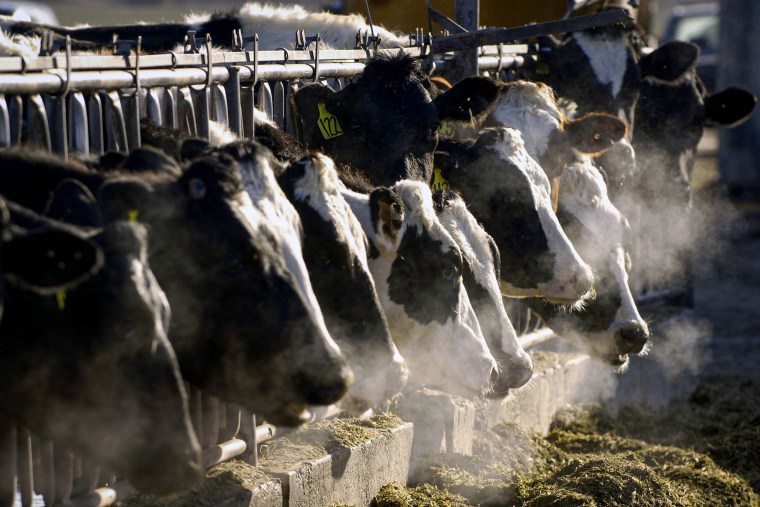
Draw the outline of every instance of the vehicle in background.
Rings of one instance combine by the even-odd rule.
[[[661,42],[665,43],[674,40],[691,42],[700,47],[700,55],[697,67],[697,72],[704,82],[708,90],[715,90],[718,58],[719,36],[720,6],[718,2],[712,2],[703,4],[683,5],[674,7],[666,23]]]
[[[9,16],[22,21],[28,21],[50,25],[58,25],[59,21],[55,13],[51,7],[45,4],[31,1],[14,1],[0,0],[0,15]]]

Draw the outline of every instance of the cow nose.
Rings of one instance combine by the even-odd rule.
[[[649,333],[645,325],[635,321],[631,321],[619,327],[616,331],[615,336],[620,354],[634,353],[638,353],[642,351],[646,344],[649,338]]]
[[[492,372],[491,383],[491,391],[485,396],[490,399],[501,399],[507,396],[510,390],[521,387],[529,381],[533,374],[533,366],[531,357],[526,353],[518,357],[506,356],[498,358],[500,368],[496,372],[496,378]]]
[[[324,371],[304,372],[297,375],[296,380],[296,384],[303,398],[304,403],[312,405],[328,405],[337,402],[345,395],[353,381],[353,373],[344,360],[343,364],[336,368],[326,369]]]

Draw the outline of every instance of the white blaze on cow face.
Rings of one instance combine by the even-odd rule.
[[[581,300],[589,296],[593,285],[593,276],[590,268],[580,257],[560,225],[552,206],[550,183],[541,166],[526,152],[520,131],[510,128],[499,129],[502,141],[489,146],[493,151],[497,153],[501,160],[517,168],[524,173],[529,182],[535,208],[547,240],[549,249],[554,255],[553,277],[550,281],[538,284],[537,290],[526,290],[515,287],[502,279],[501,285],[503,293],[514,296],[543,296],[553,302],[560,304],[576,304],[579,300],[578,295],[582,293]]]
[[[593,37],[584,32],[575,32],[571,35],[586,55],[599,82],[610,85],[613,100],[618,97],[623,85],[623,79],[626,71],[629,43],[625,32],[599,34]]]
[[[309,221],[314,219],[312,214],[303,220],[307,244],[324,251],[329,247],[324,242],[330,242],[344,248],[341,258],[333,259],[337,266],[331,268],[324,262],[312,267],[312,280],[322,302],[330,332],[339,343],[356,375],[356,381],[343,408],[374,406],[399,392],[408,379],[408,371],[405,361],[390,337],[386,320],[379,302],[368,264],[367,238],[360,223],[342,193],[347,190],[340,180],[332,158],[316,153],[297,162],[303,169],[303,176],[292,182],[292,191],[296,201],[314,210],[331,231],[329,238],[313,231],[315,238],[309,241]],[[345,254],[349,256],[347,272],[338,272],[346,261]],[[360,319],[363,323],[358,326],[348,319]],[[307,252],[307,261],[320,256],[309,257]],[[353,298],[354,305],[347,304]],[[315,269],[325,272],[315,273]]]
[[[489,123],[516,129],[520,131],[525,149],[531,157],[537,160],[547,151],[552,134],[562,130],[565,118],[558,108],[551,88],[543,84],[524,81],[518,81],[504,91],[501,95],[491,114]]]
[[[462,258],[459,248],[436,217],[429,188],[422,182],[402,181],[392,187],[403,204],[403,221],[395,231],[373,224],[367,198],[363,204],[360,195],[352,193],[347,195],[374,247],[375,253],[369,264],[394,340],[410,367],[410,382],[419,385],[435,385],[449,392],[469,396],[487,391],[498,366],[488,347],[462,281]]]
[[[617,356],[630,349],[642,346],[649,334],[648,326],[639,313],[629,286],[625,248],[629,226],[626,219],[610,201],[605,183],[601,174],[588,159],[583,159],[570,166],[562,177],[559,198],[560,210],[574,218],[583,226],[573,237],[584,259],[606,276],[612,276],[615,280],[600,280],[597,289],[597,301],[592,301],[586,311],[594,313],[594,304],[607,304],[613,300],[619,305],[614,314],[614,321],[609,321],[606,330],[589,334],[581,340],[596,353],[603,356]],[[617,291],[613,296],[603,291]],[[606,309],[604,314],[613,314]],[[579,320],[585,316],[579,315]]]
[[[323,357],[342,357],[340,350],[328,331],[319,304],[313,291],[302,253],[301,238],[302,232],[300,218],[292,205],[277,184],[269,158],[259,151],[249,159],[240,162],[240,170],[247,193],[240,193],[237,198],[240,211],[247,220],[255,234],[266,234],[274,241],[284,257],[286,267],[296,282],[296,291],[305,304],[321,334],[321,339],[298,353],[297,360],[307,364],[315,360],[317,369]],[[348,371],[349,385],[353,382],[353,374]],[[279,364],[279,368],[287,368],[286,364]],[[277,357],[286,360],[283,354]]]
[[[506,395],[509,389],[521,387],[531,378],[533,370],[532,360],[519,343],[516,332],[506,312],[499,286],[499,266],[498,249],[493,240],[469,211],[463,199],[455,194],[449,192],[438,215],[441,222],[460,248],[466,263],[465,282],[482,331],[491,350],[499,363],[499,380],[495,382],[493,396],[498,397]],[[471,277],[471,284],[466,284]]]

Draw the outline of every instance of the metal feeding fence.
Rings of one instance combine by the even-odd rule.
[[[75,55],[69,42],[55,54],[49,40],[43,46],[43,55],[34,58],[0,57],[0,146],[31,144],[66,157],[96,155],[111,151],[128,151],[140,145],[140,119],[148,118],[157,125],[171,126],[190,136],[209,138],[211,121],[220,123],[239,136],[254,137],[254,109],[262,110],[284,130],[294,132],[288,96],[303,82],[319,82],[340,90],[376,55],[403,52],[420,60],[433,72],[479,72],[509,80],[509,73],[535,56],[527,44],[504,44],[538,35],[573,30],[630,20],[624,12],[606,12],[598,15],[512,29],[488,29],[468,31],[437,16],[435,21],[455,34],[432,37],[419,30],[410,37],[410,47],[391,49],[376,49],[367,34],[358,34],[356,50],[329,50],[320,47],[320,35],[307,38],[303,32],[297,32],[295,50],[258,51],[258,37],[245,42],[240,33],[234,34],[238,49],[215,52],[210,39],[198,40],[191,31],[186,35],[185,53],[141,54],[141,40],[115,44],[113,55]],[[136,493],[129,483],[64,447],[38,438],[25,429],[17,427],[0,436],[0,502],[11,506],[20,492],[22,506],[35,505],[35,492],[47,505],[67,504],[80,506],[107,505]],[[257,424],[254,415],[190,388],[190,410],[203,450],[203,465],[207,468],[236,456],[257,465],[257,445],[275,435],[275,427]],[[536,317],[526,310],[513,311],[515,327],[526,345],[546,334]],[[465,61],[474,51],[475,69]],[[252,44],[253,49],[243,50],[243,44]],[[465,50],[457,56],[450,52]]]

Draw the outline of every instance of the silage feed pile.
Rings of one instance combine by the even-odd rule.
[[[466,498],[472,505],[491,506],[664,506],[760,506],[757,493],[760,464],[760,382],[712,379],[699,387],[689,401],[677,405],[662,414],[638,407],[625,408],[615,420],[598,407],[577,407],[560,414],[546,437],[526,433],[514,426],[502,425],[478,435],[473,457],[441,455],[429,458],[422,481]]]

